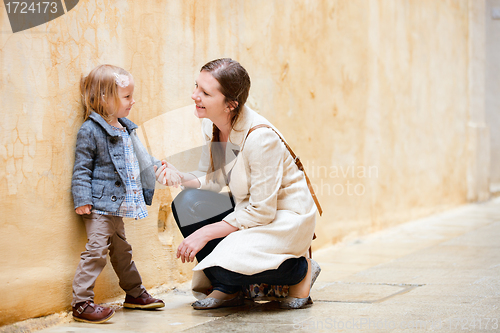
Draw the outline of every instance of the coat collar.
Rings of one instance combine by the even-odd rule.
[[[247,134],[252,126],[254,125],[254,121],[256,117],[257,113],[245,105],[241,111],[241,113],[236,123],[230,133],[229,140],[231,143],[238,146],[240,151],[244,144]]]
[[[243,148],[246,141],[247,134],[252,127],[261,124],[265,123],[271,125],[268,121],[257,113],[245,105],[236,123],[230,133],[228,145],[227,143],[226,148],[226,175],[232,169],[240,152]]]
[[[90,119],[97,123],[111,136],[116,136],[116,133],[111,125],[106,122],[103,117],[98,114],[94,111],[92,111],[89,116]],[[134,123],[126,118],[119,118],[118,120],[127,130],[129,134],[135,129],[139,127]]]

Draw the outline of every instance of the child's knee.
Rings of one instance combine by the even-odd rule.
[[[88,252],[89,253],[91,257],[104,257],[104,260],[105,259],[108,252],[109,245],[106,241],[92,240],[94,241],[89,241],[86,246],[86,252]]]

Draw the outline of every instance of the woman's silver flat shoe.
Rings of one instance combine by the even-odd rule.
[[[280,303],[280,308],[285,309],[299,309],[310,304],[314,304],[310,296],[304,298],[287,297],[282,301]],[[312,273],[311,271],[311,284],[310,288],[312,289],[313,285],[320,273],[321,269],[318,263],[311,259],[310,260]]]
[[[244,305],[244,297],[240,291],[234,298],[227,300],[223,300],[211,297],[199,300],[191,304],[195,310],[200,310],[213,309],[223,307],[231,307]]]

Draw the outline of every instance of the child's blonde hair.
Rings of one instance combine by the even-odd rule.
[[[118,75],[125,75],[132,78],[132,75],[124,69],[120,67],[107,64],[96,66],[86,77],[82,77],[80,84],[82,102],[84,109],[84,120],[87,120],[91,112],[94,111],[103,117],[107,121],[109,121],[112,114],[116,112],[120,101],[119,100],[117,84],[116,80]],[[108,105],[112,100],[116,110],[110,110]]]

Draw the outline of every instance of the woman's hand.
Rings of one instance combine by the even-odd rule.
[[[197,230],[183,240],[179,246],[177,252],[177,258],[181,258],[183,264],[185,261],[190,262],[194,261],[195,255],[211,240],[225,237],[231,233],[236,231],[239,229],[224,221],[222,221],[207,225]]]
[[[166,161],[162,161],[162,164],[165,163],[169,169],[170,169],[179,173],[181,173],[177,168],[168,162]]]
[[[205,233],[203,231],[203,227],[194,232],[182,241],[178,248],[176,257],[181,258],[182,262],[190,262],[194,261],[195,255],[206,245],[209,240]]]
[[[162,161],[162,166],[158,169],[155,165],[154,167],[156,176],[156,180],[164,185],[177,187],[181,184],[184,177],[182,173],[180,172],[172,165],[165,161]]]
[[[75,209],[75,212],[79,215],[81,215],[90,214],[91,212],[92,205],[88,204],[87,205],[81,206]]]

